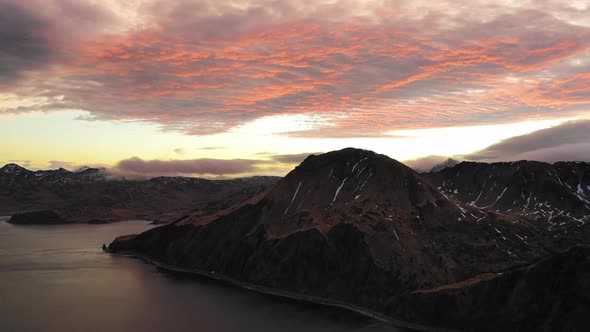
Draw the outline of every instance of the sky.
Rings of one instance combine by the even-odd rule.
[[[590,160],[590,33],[590,1],[572,0],[423,1],[381,0],[215,0],[140,1],[136,0],[0,0],[0,163],[15,162],[32,169],[64,167],[72,169],[85,165],[106,167],[125,174],[230,177],[257,174],[283,175],[307,155],[351,146],[372,150],[406,162],[439,155],[482,161],[533,159],[546,161],[567,160]]]

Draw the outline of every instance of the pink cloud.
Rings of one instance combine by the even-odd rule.
[[[141,24],[125,26],[130,19],[119,16],[115,7],[68,1],[35,1],[16,7],[26,22],[43,22],[47,34],[33,44],[52,55],[42,58],[26,58],[15,67],[0,57],[0,68],[13,68],[9,74],[18,81],[5,89],[22,98],[43,96],[42,103],[11,108],[0,108],[0,112],[20,112],[33,110],[80,109],[90,111],[89,119],[151,121],[165,130],[197,135],[220,133],[265,116],[291,114],[320,114],[329,120],[330,125],[288,135],[302,137],[353,137],[380,136],[393,129],[510,122],[531,118],[557,118],[588,112],[590,105],[590,90],[586,73],[590,70],[590,28],[583,10],[552,1],[520,7],[502,6],[486,2],[352,1],[315,2],[303,5],[297,1],[272,1],[246,2],[238,8],[229,1],[194,1],[148,2],[135,12]],[[2,45],[10,49],[25,37],[14,35]],[[19,31],[21,23],[10,21],[3,31]],[[26,31],[40,30],[35,24],[23,25]]]

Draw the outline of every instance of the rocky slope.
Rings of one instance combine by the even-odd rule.
[[[576,246],[565,252],[551,256],[533,265],[499,274],[495,274],[469,284],[452,284],[428,290],[419,290],[399,297],[392,301],[390,309],[396,316],[412,322],[475,331],[590,331],[590,323],[586,315],[590,312],[590,246]]]
[[[62,169],[47,171],[31,171],[14,164],[9,164],[0,169],[0,215],[10,215],[17,213],[41,210],[53,210],[66,220],[84,222],[88,221],[99,222],[137,218],[164,221],[171,221],[197,210],[204,215],[212,214],[253,196],[265,190],[277,181],[277,177],[258,177],[230,180],[211,180],[182,177],[160,177],[142,181],[114,180],[107,179],[104,169],[86,168],[73,172]]]
[[[499,214],[464,203],[441,192],[425,178],[397,161],[365,150],[346,149],[308,158],[267,192],[211,218],[193,215],[182,220],[135,236],[126,236],[115,240],[108,248],[113,252],[132,252],[166,264],[182,268],[207,271],[260,286],[344,302],[389,315],[399,313],[391,300],[420,289],[427,289],[458,282],[485,273],[495,273],[530,264],[536,260],[562,248],[563,244],[537,229],[533,220],[525,217]]]
[[[590,222],[590,164],[581,162],[562,162],[551,164],[533,161],[519,161],[517,162],[488,164],[484,163],[463,162],[451,168],[447,168],[437,172],[424,174],[442,193],[479,209],[528,218],[537,221],[536,226],[553,236],[580,242],[587,242],[590,238],[589,228],[585,226]]]

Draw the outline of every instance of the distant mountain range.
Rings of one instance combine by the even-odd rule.
[[[437,172],[446,168],[454,167],[456,165],[460,163],[460,162],[454,159],[450,158],[449,158],[443,162],[436,165],[431,168],[428,172],[431,173]]]
[[[245,287],[279,295],[351,308],[411,328],[430,330],[434,327],[478,331],[567,330],[589,330],[590,324],[583,312],[590,312],[590,248],[589,208],[586,195],[590,195],[590,165],[583,163],[558,163],[553,165],[535,162],[486,164],[464,162],[421,174],[390,158],[365,150],[346,149],[310,157],[268,190],[230,208],[212,215],[192,214],[173,223],[133,236],[120,237],[108,246],[111,252],[137,254],[165,268],[206,275]]]
[[[423,157],[411,160],[404,161],[405,165],[411,168],[419,173],[431,172],[435,172],[445,168],[452,167],[461,162],[460,161],[452,158],[436,155],[431,155],[429,156]]]
[[[164,222],[172,221],[191,212],[207,215],[217,212],[260,193],[280,179],[275,177],[256,177],[228,180],[212,180],[184,177],[158,177],[147,180],[115,180],[108,177],[104,169],[86,167],[74,172],[63,169],[31,171],[15,164],[8,164],[0,169],[0,215],[11,215],[19,213],[43,210],[55,211],[66,222],[106,222],[127,219],[146,219]]]

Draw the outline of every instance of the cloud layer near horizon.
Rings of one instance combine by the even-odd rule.
[[[513,137],[502,141],[472,154],[464,156],[466,159],[480,161],[502,161],[533,160],[549,162],[566,161],[590,161],[590,120],[584,120],[582,121],[570,121],[558,126],[533,132],[531,134]]]
[[[256,170],[255,165],[261,162],[257,160],[237,159],[227,160],[213,159],[177,160],[149,160],[147,161],[137,157],[132,158],[120,161],[113,167],[112,172],[116,174],[122,174],[140,176],[169,175],[188,175],[201,174],[219,176],[219,175],[228,176],[251,173]]]
[[[120,161],[115,165],[108,169],[110,173],[117,176],[138,177],[169,176],[200,176],[229,177],[259,175],[284,175],[308,156],[313,153],[303,153],[299,154],[287,154],[283,155],[271,154],[260,154],[261,159],[213,159],[209,158],[191,159],[153,160],[144,160],[138,157],[134,157]]]
[[[494,162],[528,160],[533,160],[553,163],[559,161],[581,161],[590,162],[590,120],[579,120],[566,122],[550,128],[538,130],[526,135],[516,136],[499,142],[479,151],[465,155],[443,156],[433,155],[410,160],[402,160],[403,163],[419,172],[428,170],[449,158],[482,162]],[[230,178],[257,175],[274,175],[281,176],[286,174],[310,155],[322,153],[275,154],[268,152],[259,152],[254,159],[214,159],[210,158],[190,159],[144,160],[138,157],[134,157],[122,160],[114,165],[86,165],[86,166],[106,168],[110,174],[117,177],[122,176],[133,178],[148,178],[158,176],[192,176],[218,178]],[[78,169],[84,165],[75,162],[61,161],[49,161],[49,169],[55,169],[61,167],[72,170]],[[11,162],[18,163],[25,167],[30,165],[30,160],[5,160]]]
[[[580,120],[576,121],[569,121],[557,126],[535,131],[531,133],[506,139],[471,154],[452,156],[429,156],[405,161],[405,164],[418,171],[425,171],[444,161],[449,157],[460,161],[465,160],[483,162],[500,162],[526,160],[532,160],[552,163],[560,161],[581,161],[590,162],[590,120]]]
[[[81,109],[89,112],[89,120],[138,120],[156,123],[166,130],[196,135],[226,132],[256,119],[279,115],[309,115],[311,129],[289,134],[300,137],[351,137],[382,136],[388,130],[517,121],[533,117],[556,118],[577,115],[588,111],[590,103],[590,19],[588,4],[547,0],[530,2],[444,1],[440,2],[383,0],[285,1],[272,0],[235,2],[231,1],[146,1],[0,0],[0,114],[40,110]]]

